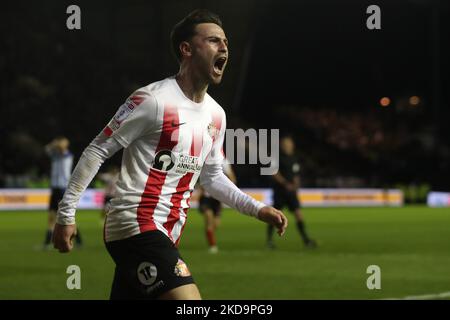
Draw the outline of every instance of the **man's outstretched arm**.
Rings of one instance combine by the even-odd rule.
[[[276,227],[280,236],[284,234],[288,223],[287,219],[281,211],[256,200],[244,193],[235,185],[231,181],[223,172],[221,164],[205,164],[202,170],[200,178],[200,184],[211,196],[237,210],[242,213],[255,217],[263,221]]]
[[[84,151],[73,172],[67,189],[62,200],[59,204],[56,223],[53,235],[53,239],[54,247],[61,252],[69,252],[73,247],[71,239],[76,233],[75,216],[76,207],[82,194],[95,176],[104,161],[123,147],[113,137],[107,137],[104,133],[100,133],[90,144]]]

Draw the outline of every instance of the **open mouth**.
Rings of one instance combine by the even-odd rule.
[[[221,75],[223,71],[227,58],[225,57],[220,57],[215,61],[214,66],[214,70],[217,74]]]

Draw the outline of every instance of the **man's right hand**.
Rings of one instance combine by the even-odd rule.
[[[59,250],[59,252],[64,253],[71,251],[73,247],[73,244],[72,240],[74,236],[75,238],[76,232],[76,224],[70,225],[65,225],[55,224],[52,241],[53,241],[54,247],[55,248]]]

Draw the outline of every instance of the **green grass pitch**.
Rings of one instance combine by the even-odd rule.
[[[221,226],[217,233],[219,253],[215,255],[208,254],[203,229],[202,216],[195,210],[190,210],[187,225],[181,241],[180,250],[194,277],[204,299],[370,299],[393,298],[446,292],[450,292],[450,208],[433,209],[421,206],[397,208],[307,208],[303,210],[307,223],[307,229],[320,245],[316,250],[305,249],[301,243],[293,216],[287,213],[290,223],[285,237],[276,238],[277,249],[272,251],[265,248],[265,224],[230,210],[224,210]],[[43,240],[46,224],[46,211],[15,212],[0,212],[0,299],[108,299],[114,266],[102,242],[102,230],[99,211],[79,211],[77,218],[85,243],[84,247],[67,254],[60,254],[54,250],[43,251],[36,248]],[[68,290],[66,286],[66,268],[73,264],[81,267],[81,290]],[[369,290],[365,283],[370,275],[365,272],[369,265],[378,265],[381,269],[381,290]]]

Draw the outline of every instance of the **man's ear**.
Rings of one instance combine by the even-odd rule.
[[[192,51],[190,43],[186,41],[184,41],[180,43],[179,47],[181,54],[182,57],[188,57],[192,56]]]

